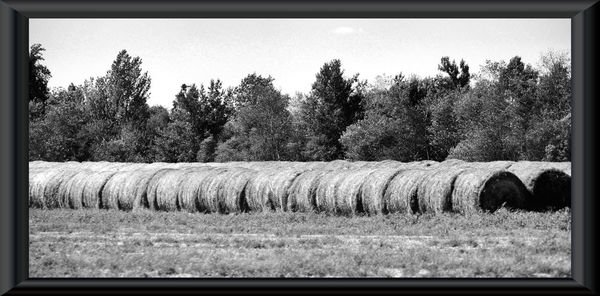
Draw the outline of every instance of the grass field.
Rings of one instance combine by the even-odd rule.
[[[571,215],[569,210],[548,213],[512,212],[502,209],[496,213],[465,216],[453,214],[423,215],[419,216],[391,215],[346,217],[307,213],[261,213],[228,215],[175,212],[154,212],[146,210],[127,212],[115,210],[51,210],[29,209],[29,269],[30,277],[571,277]]]

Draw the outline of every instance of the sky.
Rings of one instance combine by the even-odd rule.
[[[346,77],[359,73],[359,79],[371,81],[378,75],[395,75],[401,72],[406,76],[414,74],[420,77],[434,76],[440,73],[437,67],[442,56],[448,56],[458,62],[462,59],[469,65],[471,74],[477,72],[486,60],[507,61],[516,55],[521,56],[523,61],[534,66],[539,65],[541,55],[551,50],[571,54],[571,19],[29,19],[29,44],[40,43],[45,50],[43,64],[50,69],[52,76],[49,81],[49,87],[67,87],[70,83],[81,84],[87,79],[105,75],[120,50],[125,49],[132,56],[142,58],[142,71],[147,71],[152,80],[148,104],[172,108],[172,103],[182,84],[208,85],[211,79],[220,79],[225,87],[238,85],[243,78],[252,73],[273,77],[275,87],[292,96],[297,92],[308,93],[322,64],[340,58]]]

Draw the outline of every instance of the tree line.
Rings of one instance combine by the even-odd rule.
[[[220,79],[212,80],[205,85],[183,84],[175,94],[171,109],[147,104],[152,79],[142,68],[142,59],[130,56],[124,49],[118,53],[106,75],[86,80],[83,84],[49,90],[47,85],[52,73],[42,62],[44,49],[39,43],[30,47],[29,62],[29,159],[51,161],[181,162],[268,161],[327,161],[342,159],[375,161],[389,159],[404,161],[462,159],[470,161],[523,160],[570,161],[571,107],[570,61],[566,55],[549,52],[542,56],[540,67],[535,68],[516,55],[507,63],[503,61],[487,61],[478,74],[472,74],[467,63],[462,60],[458,63],[448,57],[442,57],[435,77],[420,78],[413,75],[378,76],[373,82],[360,80],[358,74],[346,75],[339,59],[329,61],[320,68],[308,93],[298,93],[291,97],[274,87],[274,78],[253,73],[248,75],[235,87],[224,88]]]

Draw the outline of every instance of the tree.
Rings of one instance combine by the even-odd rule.
[[[177,110],[184,111],[190,115],[185,118],[192,127],[192,132],[194,136],[191,140],[190,146],[196,155],[196,160],[205,162],[213,160],[217,142],[224,126],[232,111],[228,105],[229,101],[230,92],[222,89],[222,84],[220,80],[211,80],[207,91],[201,84],[199,90],[194,83],[190,86],[183,84],[173,103],[173,113]]]
[[[312,85],[311,91],[302,104],[301,109],[301,115],[309,133],[304,153],[307,158],[313,160],[333,160],[343,157],[343,150],[339,138],[348,126],[363,118],[362,102],[363,94],[362,90],[363,84],[358,83],[358,74],[350,78],[344,78],[340,60],[336,59],[324,64],[316,75],[316,80]]]
[[[355,160],[376,160],[393,159],[403,161],[410,161],[426,159],[428,154],[426,128],[427,119],[423,101],[427,94],[428,81],[412,77],[407,81],[402,75],[398,75],[389,89],[374,88],[366,94],[363,102],[365,115],[363,119],[349,126],[343,134],[340,140],[346,152],[346,157]]]
[[[142,73],[141,65],[143,61],[138,57],[132,58],[125,50],[121,50],[118,54],[104,80],[105,91],[107,96],[108,102],[109,114],[113,114],[117,125],[121,125],[125,123],[132,123],[137,126],[144,126],[149,115],[149,108],[147,101],[151,82],[147,72]]]
[[[159,131],[159,134],[152,149],[155,156],[155,161],[168,162],[192,162],[196,161],[196,155],[199,148],[199,144],[194,132],[194,128],[191,123],[190,115],[187,110],[179,109],[174,108],[171,113],[171,117],[167,126]]]
[[[459,68],[454,60],[450,63],[449,57],[446,56],[441,58],[440,66],[438,64],[438,69],[448,74],[449,76],[446,80],[445,87],[449,89],[454,89],[458,88],[467,87],[469,83],[470,79],[469,67],[464,60],[460,60],[460,73]]]
[[[46,102],[49,98],[48,82],[51,77],[51,72],[46,66],[41,64],[44,59],[42,53],[45,49],[39,44],[33,44],[30,49],[29,58],[29,116],[30,120],[35,120],[42,116],[45,112]]]
[[[29,129],[29,159],[34,160],[57,161],[81,161],[86,160],[89,156],[81,136],[80,131],[88,120],[88,115],[82,107],[83,93],[81,89],[70,85],[69,90],[61,89],[55,89],[47,100],[46,114],[38,120],[30,122]]]
[[[272,85],[273,78],[269,77],[266,78],[256,74],[251,74],[244,78],[234,92],[234,104],[236,112],[226,129],[229,135],[217,149],[217,158],[222,161],[227,160],[283,160],[288,158],[287,144],[291,128],[291,116],[287,108],[290,100],[288,96],[284,95]]]

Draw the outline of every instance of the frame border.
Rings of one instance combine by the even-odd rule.
[[[194,292],[283,292],[305,293],[312,291],[330,291],[349,293],[400,292],[432,294],[468,293],[589,294],[598,292],[594,281],[596,272],[595,199],[596,193],[594,164],[596,149],[594,129],[596,125],[596,104],[593,99],[598,96],[595,77],[598,77],[597,38],[593,28],[598,27],[599,0],[553,1],[528,0],[517,2],[460,0],[456,1],[426,0],[393,1],[389,0],[364,1],[266,0],[142,1],[91,0],[87,1],[63,0],[0,0],[0,140],[0,262],[0,293],[19,294],[59,293],[64,294],[109,293],[180,294]],[[337,279],[213,279],[207,280],[157,279],[28,279],[28,213],[27,200],[28,152],[27,91],[28,22],[28,18],[189,18],[193,17],[214,18],[508,18],[571,18],[572,42],[573,129],[572,138],[573,191],[572,214],[572,279],[369,279],[359,280]]]

